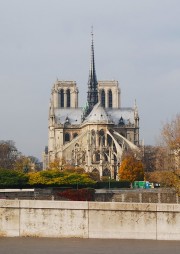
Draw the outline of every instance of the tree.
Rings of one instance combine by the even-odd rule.
[[[164,125],[161,132],[161,135],[163,139],[165,145],[171,149],[180,149],[180,114],[177,114],[175,118],[170,122],[168,122],[165,124]]]
[[[20,155],[20,153],[17,149],[14,142],[10,140],[8,141],[1,140],[0,143],[0,168],[7,169],[14,169],[14,166],[17,159]]]
[[[158,147],[156,148],[155,161],[156,159],[155,167],[155,171],[146,175],[147,180],[154,182],[158,182],[161,183],[161,186],[166,187],[174,187],[178,194],[180,194],[180,114],[178,114],[172,121],[165,123],[162,127],[160,135],[160,141]]]
[[[177,170],[180,169],[180,114],[177,114],[175,118],[171,121],[164,124],[162,129],[161,132],[161,140],[162,146],[166,148],[167,153],[168,157],[168,163],[169,169],[173,170]]]
[[[156,168],[156,161],[157,151],[157,147],[152,146],[148,145],[149,146],[144,146],[144,154],[143,158],[144,168],[145,172],[153,172]]]
[[[61,160],[57,158],[55,159],[49,163],[49,165],[48,170],[52,170],[67,171],[70,173],[74,173],[74,172],[82,174],[85,173],[85,170],[81,167],[70,164],[65,161],[65,159],[61,159]]]
[[[129,180],[130,182],[144,180],[144,167],[142,161],[138,160],[133,156],[131,155],[127,155],[123,160],[119,170],[119,179],[122,180]]]
[[[66,164],[66,163],[64,159],[61,160],[57,158],[55,159],[49,163],[48,171],[49,170],[58,170],[62,171],[64,168]]]
[[[29,157],[22,155],[20,156],[16,159],[16,160],[14,164],[14,169],[17,170],[21,171],[26,173],[34,171],[39,171],[40,169],[40,163],[38,159],[36,157],[32,156],[27,156]]]
[[[28,157],[22,155],[20,156],[16,159],[16,160],[14,164],[14,169],[22,172],[26,172],[25,171],[26,168],[28,172],[30,168],[30,162],[28,158]]]
[[[32,185],[40,184],[47,185],[62,185],[77,184],[81,184],[85,185],[89,184],[93,184],[96,182],[92,180],[87,173],[81,173],[65,171],[55,170],[44,170],[46,171],[35,172],[29,173],[29,184]]]
[[[163,170],[167,170],[168,159],[167,155],[167,151],[165,147],[161,146],[144,146],[144,153],[143,157],[144,171],[147,172],[152,172],[158,170],[158,171]]]
[[[13,170],[0,169],[0,187],[4,188],[13,187],[21,187],[27,184],[28,184],[29,175],[25,174],[24,173],[19,171]]]
[[[155,172],[147,173],[146,175],[146,179],[151,182],[157,182],[161,184],[161,187],[170,188],[174,188],[179,196],[180,194],[180,171],[172,172],[174,171],[153,171]]]

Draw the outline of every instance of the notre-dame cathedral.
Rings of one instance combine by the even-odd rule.
[[[43,159],[44,169],[47,169],[50,162],[56,159],[61,163],[63,160],[72,165],[82,167],[87,172],[94,172],[99,173],[100,177],[104,176],[108,176],[113,179],[117,177],[118,169],[121,163],[122,154],[126,150],[130,149],[135,152],[138,151],[139,139],[139,118],[137,106],[131,107],[121,107],[121,93],[118,81],[98,81],[96,76],[94,50],[93,34],[92,33],[91,54],[91,63],[89,73],[89,77],[87,85],[87,102],[85,107],[79,107],[78,102],[79,91],[76,82],[72,81],[67,81],[57,80],[52,87],[49,110],[48,127],[48,146],[43,154]]]

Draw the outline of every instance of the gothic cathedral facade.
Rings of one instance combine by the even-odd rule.
[[[121,93],[118,81],[98,81],[96,77],[94,49],[93,35],[92,33],[91,54],[91,62],[87,90],[87,102],[85,107],[79,107],[78,102],[79,91],[76,82],[72,81],[65,81],[57,80],[52,87],[49,110],[48,127],[48,146],[43,154],[43,166],[46,170],[50,162],[58,159],[60,164],[63,160],[72,165],[82,167],[87,172],[94,172],[99,173],[100,177],[104,176],[108,176],[113,179],[117,178],[118,169],[121,163],[121,159],[124,151],[130,149],[135,152],[139,150],[139,118],[137,106],[125,108],[121,106]]]

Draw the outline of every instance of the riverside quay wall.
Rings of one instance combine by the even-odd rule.
[[[68,238],[72,237],[85,238],[134,239],[175,240],[180,240],[180,204],[152,204],[146,203],[142,204],[138,203],[99,202],[59,201],[21,200],[0,200],[0,236],[17,237],[25,237],[29,236],[34,237],[47,237]]]
[[[93,201],[102,202],[113,202],[148,203],[165,203],[176,204],[180,203],[180,196],[177,195],[174,189],[170,188],[155,188],[153,189],[96,189]],[[62,200],[64,201],[68,199],[58,194],[64,190],[61,188],[33,188],[31,189],[0,189],[0,199],[10,199],[10,200],[14,199],[25,200]]]

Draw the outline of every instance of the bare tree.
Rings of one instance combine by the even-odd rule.
[[[17,159],[20,154],[20,153],[17,149],[14,142],[10,140],[6,141],[2,140],[0,142],[0,168],[7,169],[14,169],[14,166]]]
[[[19,156],[16,160],[16,161],[14,165],[14,169],[17,170],[21,171],[26,173],[34,171],[40,171],[41,169],[41,164],[38,159],[39,158],[37,158],[33,156],[26,156],[23,155]]]
[[[145,172],[152,172],[156,170],[157,161],[157,157],[158,147],[153,146],[149,145],[148,146],[144,146],[144,153],[143,160],[144,168]]]
[[[164,125],[161,132],[161,138],[163,147],[165,147],[167,152],[168,158],[168,163],[169,169],[174,170],[180,170],[180,114],[177,114],[175,118],[170,122],[168,122],[165,124]]]

